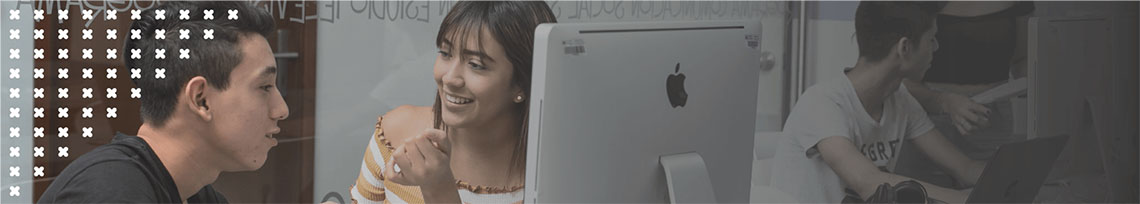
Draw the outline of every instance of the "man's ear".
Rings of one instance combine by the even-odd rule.
[[[208,82],[203,76],[198,76],[190,79],[186,84],[181,95],[182,103],[186,105],[192,113],[206,121],[212,120],[212,113],[209,108],[208,98],[211,94],[210,93]]]
[[[894,49],[899,56],[900,59],[906,59],[911,56],[910,55],[914,48],[910,45],[910,39],[907,37],[901,37],[896,43]]]

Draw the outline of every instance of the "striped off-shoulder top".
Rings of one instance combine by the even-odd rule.
[[[382,172],[387,160],[391,158],[394,148],[384,136],[384,130],[380,127],[384,117],[379,117],[365,153],[358,177],[350,189],[353,203],[425,203],[419,187],[401,185],[384,179]],[[465,203],[521,203],[523,199],[523,186],[509,187],[492,187],[473,185],[468,184],[462,181],[456,181],[457,189],[461,199]]]

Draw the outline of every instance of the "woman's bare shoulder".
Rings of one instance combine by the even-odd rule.
[[[433,117],[431,107],[427,106],[422,106],[402,105],[384,114],[381,119],[380,123],[380,127],[383,131],[383,135],[393,147],[397,147],[402,144],[405,139],[414,137],[418,134],[422,133],[424,129],[432,127]]]

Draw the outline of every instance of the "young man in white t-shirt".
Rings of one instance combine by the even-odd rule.
[[[778,145],[773,172],[772,185],[796,196],[800,202],[819,202],[838,203],[845,197],[845,189],[849,189],[865,200],[873,194],[878,186],[885,183],[893,185],[913,179],[890,173],[905,140],[910,140],[924,153],[962,183],[972,186],[986,163],[969,159],[935,129],[921,106],[901,83],[904,78],[920,78],[929,67],[933,52],[938,49],[935,20],[941,4],[933,2],[861,2],[856,12],[855,23],[860,56],[854,68],[846,69],[834,80],[821,82],[806,90],[792,110],[784,128],[784,136]],[[920,181],[927,190],[930,198],[955,203],[964,202],[969,192],[944,188]]]

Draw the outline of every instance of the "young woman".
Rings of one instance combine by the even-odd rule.
[[[379,117],[362,165],[360,175],[351,190],[353,202],[428,203],[514,203],[522,201],[525,166],[526,127],[534,32],[538,24],[556,22],[554,15],[545,2],[473,2],[463,1],[455,4],[443,21],[436,39],[439,54],[434,65],[433,73],[437,86],[437,95],[433,107],[401,106]]]

